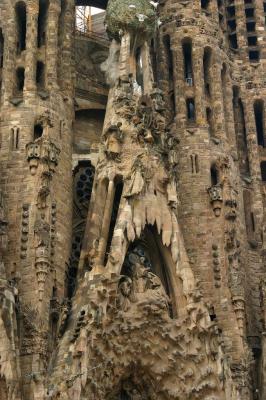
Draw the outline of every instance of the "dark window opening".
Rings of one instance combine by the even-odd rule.
[[[249,36],[248,39],[248,46],[256,46],[257,44],[257,36]]]
[[[24,68],[21,67],[17,69],[16,74],[16,82],[17,94],[21,94],[23,92],[24,86],[25,76],[25,72]]]
[[[259,61],[260,57],[260,54],[258,50],[252,50],[254,51],[249,51],[249,60],[252,61],[256,62]]]
[[[38,138],[42,137],[43,133],[43,126],[40,124],[36,124],[34,127],[34,140],[38,139]]]
[[[201,9],[208,11],[209,9],[210,4],[210,0],[201,0]]]
[[[15,10],[16,14],[17,32],[17,54],[19,54],[26,49],[26,20],[27,22],[26,6],[24,2],[20,2],[16,4]]]
[[[210,74],[211,60],[211,50],[210,48],[206,48],[204,49],[203,64],[204,82],[205,92],[207,96],[210,96],[211,94],[211,78]]]
[[[253,18],[254,16],[254,8],[246,8],[245,10],[246,18]]]
[[[183,49],[184,69],[184,78],[189,85],[193,85],[193,73],[192,54],[192,44],[191,40],[187,40],[182,44]]]
[[[229,6],[227,8],[227,14],[229,18],[234,17],[235,17],[235,6],[233,5]]]
[[[231,34],[228,36],[229,40],[229,44],[231,48],[236,49],[238,48],[237,36],[234,32],[234,34]]]
[[[265,2],[263,3],[264,11],[266,14],[266,3]]]
[[[206,115],[207,121],[209,128],[209,133],[210,137],[212,137],[214,133],[213,121],[213,117],[211,108],[207,107],[209,108],[206,108]]]
[[[217,168],[215,164],[214,163],[211,167],[210,171],[211,181],[211,185],[214,186],[218,184],[219,182],[219,180]]]
[[[262,161],[260,165],[261,169],[261,177],[263,182],[266,182],[266,161]]]
[[[165,35],[163,38],[164,48],[165,50],[166,60],[168,71],[168,80],[169,80],[171,84],[173,80],[173,56],[171,48],[171,44],[170,37],[169,35]]]
[[[190,98],[186,100],[187,112],[187,118],[189,122],[195,122],[195,104],[194,99]]]
[[[233,32],[234,32],[236,28],[236,23],[235,19],[231,20],[228,20],[228,25],[232,33]]]
[[[47,20],[48,15],[49,1],[45,0],[39,0],[39,7],[38,26],[38,36],[37,41],[38,47],[45,45],[46,41]]]
[[[244,109],[242,101],[239,95],[239,87],[233,87],[233,106],[234,124],[236,139],[240,171],[242,175],[250,175],[250,171],[248,155],[247,141],[247,137],[245,119]]]
[[[247,32],[255,32],[256,23],[254,22],[247,22],[246,24]]]
[[[171,93],[170,98],[170,103],[171,109],[173,113],[173,119],[175,115],[176,104],[175,99],[175,94],[173,93]]]
[[[141,47],[137,48],[135,57],[136,67],[136,80],[138,84],[142,89],[142,91],[144,86],[143,73],[143,63],[141,51]]]
[[[0,29],[0,68],[3,68],[3,64],[4,52],[4,35],[3,37],[2,29]]]
[[[36,80],[37,88],[39,89],[43,89],[45,86],[45,67],[43,63],[39,61],[37,62],[36,71]]]
[[[264,128],[264,102],[261,100],[256,100],[254,104],[254,111],[256,126],[257,137],[257,141],[259,146],[265,147]]]
[[[251,210],[251,192],[245,189],[243,191],[243,198],[244,208],[245,220],[247,235],[249,239],[253,239],[254,237],[255,226],[254,215],[252,211]]]
[[[106,264],[109,254],[111,248],[111,244],[116,223],[118,215],[120,203],[122,195],[123,189],[123,182],[117,182],[115,190],[115,194],[114,199],[112,212],[108,238],[107,243],[105,256],[104,265]]]
[[[250,214],[252,227],[252,231],[255,232],[256,228],[254,214],[252,211]]]
[[[72,224],[73,228],[72,233],[72,248],[71,252],[70,263],[67,274],[67,297],[71,299],[75,292],[76,287],[78,267],[80,259],[86,224],[86,222],[89,210],[95,173],[95,169],[89,161],[81,161],[74,171],[73,184],[73,217]],[[85,267],[90,269],[90,264]]]

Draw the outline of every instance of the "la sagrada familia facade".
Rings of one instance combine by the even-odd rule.
[[[108,0],[0,0],[0,400],[266,400],[266,395],[266,201],[266,2],[262,0]],[[88,27],[83,31],[77,29],[77,6],[97,6],[104,11],[90,18]]]

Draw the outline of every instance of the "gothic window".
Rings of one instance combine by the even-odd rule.
[[[37,88],[39,89],[43,89],[45,85],[45,67],[43,62],[39,61],[37,62],[36,71],[36,80]]]
[[[189,85],[192,86],[193,84],[193,73],[192,54],[192,43],[191,39],[185,39],[183,42],[182,46],[183,50],[184,70],[184,78]]]
[[[247,235],[249,239],[252,239],[254,237],[255,227],[255,222],[254,215],[252,211],[251,200],[251,194],[249,190],[244,189],[243,192],[243,200],[244,206],[245,220]]]
[[[239,159],[239,166],[241,174],[246,175],[250,175],[247,144],[246,129],[244,110],[243,104],[241,99],[239,96],[239,87],[233,87],[233,105],[234,123],[236,139],[238,153]]]
[[[259,146],[265,147],[264,128],[264,102],[261,100],[256,100],[254,103],[254,111],[256,126],[257,137],[257,141]]]
[[[3,33],[1,27],[0,30],[0,69],[4,68],[3,67],[3,63],[4,51],[4,38]]]
[[[38,40],[37,38],[38,47],[45,45],[46,41],[47,21],[48,15],[49,1],[47,0],[39,0],[39,7],[38,26]]]
[[[166,62],[168,73],[168,80],[172,85],[173,79],[173,67],[174,69],[173,62],[173,56],[171,48],[171,42],[170,37],[169,35],[165,35],[163,38],[164,47],[165,51]]]
[[[214,186],[218,184],[219,182],[219,176],[216,164],[212,164],[210,171],[211,183],[212,186]]]
[[[209,136],[212,137],[213,137],[214,134],[213,119],[212,111],[210,107],[207,107],[206,110],[206,115],[207,121],[209,128]]]
[[[201,9],[206,12],[209,12],[210,10],[210,8],[211,0],[201,0]]]
[[[2,82],[2,71],[3,67],[4,53],[4,38],[3,33],[1,27],[0,29],[0,90],[1,92]]]
[[[41,137],[43,133],[43,128],[42,124],[35,124],[34,129],[34,140],[35,140]]]
[[[193,98],[189,98],[186,100],[187,112],[187,118],[188,122],[195,122],[195,103]]]
[[[85,231],[86,221],[90,203],[94,178],[95,170],[89,161],[80,162],[74,174],[73,188],[74,190],[73,219],[72,244],[72,249],[69,269],[68,272],[68,296],[71,298],[75,291],[76,279],[82,244]]]
[[[261,177],[263,182],[266,182],[266,161],[262,161],[260,165],[261,169]]]
[[[17,54],[19,54],[26,49],[26,20],[27,22],[26,6],[24,2],[21,1],[16,4],[15,9],[16,14],[17,32]]]
[[[198,155],[196,154],[191,154],[190,156],[191,166],[191,170],[192,174],[195,174],[199,173],[199,162]]]
[[[204,49],[203,64],[204,81],[205,93],[208,97],[209,96],[211,95],[211,77],[210,73],[211,63],[211,54],[212,56],[211,49],[208,47]]]
[[[16,94],[20,95],[21,94],[23,93],[25,77],[25,69],[23,67],[19,67],[16,72]]]

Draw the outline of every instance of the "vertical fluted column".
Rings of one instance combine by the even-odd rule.
[[[204,95],[203,66],[203,48],[194,46],[192,51],[193,67],[194,84],[195,92],[195,99],[196,117],[196,121],[198,125],[202,125],[206,124],[205,109]]]
[[[186,120],[186,103],[184,94],[185,92],[184,68],[183,57],[183,53],[182,44],[179,40],[173,47],[174,72],[175,78],[175,88],[174,86],[175,92],[176,114],[176,119],[178,120],[179,124],[184,125]]]
[[[27,7],[27,22],[26,45],[25,68],[25,80],[24,91],[25,93],[30,92],[36,92],[36,60],[37,46],[38,26],[39,0],[33,0],[28,2]]]
[[[211,95],[213,107],[213,119],[215,136],[221,139],[225,139],[226,136],[225,131],[224,113],[223,100],[222,88],[221,71],[221,67],[220,62],[218,57],[214,53],[213,60],[211,70]]]
[[[55,88],[58,86],[57,79],[57,72],[58,50],[58,26],[59,18],[61,7],[60,0],[53,0],[52,2],[50,1],[48,18],[47,29],[47,45],[46,49],[47,61],[46,69],[47,73],[47,84],[48,88]]]

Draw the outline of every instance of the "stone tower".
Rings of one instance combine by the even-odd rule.
[[[157,2],[142,0],[77,1],[71,0],[2,0],[0,7],[0,350],[0,400],[7,400],[128,400],[147,399],[262,400],[266,397],[265,336],[266,279],[265,272],[266,239],[265,200],[266,164],[265,85],[265,26],[266,4],[259,0],[161,0]],[[96,18],[89,17],[79,30],[80,16],[76,14],[75,6],[96,6],[107,9]],[[103,33],[103,18],[107,34]]]

